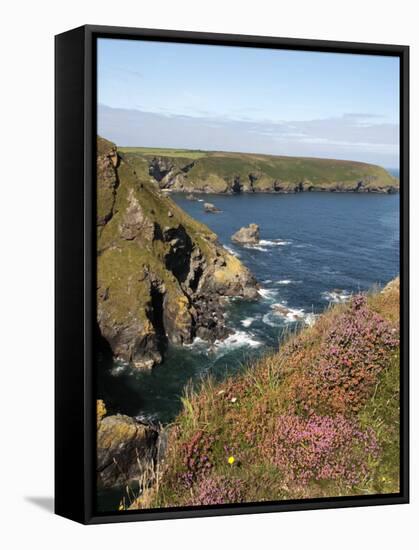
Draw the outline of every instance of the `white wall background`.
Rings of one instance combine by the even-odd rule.
[[[419,221],[414,210],[419,206],[416,152],[418,148],[417,117],[419,35],[415,18],[415,1],[353,0],[346,2],[331,0],[256,1],[198,0],[156,0],[145,2],[124,0],[56,1],[43,0],[33,1],[13,0],[2,4],[1,56],[0,197],[0,332],[1,336],[0,459],[0,543],[3,548],[53,548],[68,549],[96,547],[102,550],[151,546],[155,548],[235,549],[245,547],[270,548],[373,549],[413,548],[418,520],[418,472],[415,462],[418,458],[418,377],[415,371],[418,357],[417,328],[419,309],[417,289]],[[412,452],[412,505],[200,519],[84,527],[52,515],[53,473],[53,96],[53,35],[85,23],[294,37],[411,44],[412,196]]]

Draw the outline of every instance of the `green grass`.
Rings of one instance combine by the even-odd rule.
[[[125,153],[138,154],[149,156],[162,156],[177,157],[181,157],[189,159],[197,159],[205,157],[209,154],[204,151],[195,150],[179,149],[154,148],[142,147],[118,147],[118,149],[121,153]]]

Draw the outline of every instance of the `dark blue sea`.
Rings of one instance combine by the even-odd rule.
[[[232,301],[227,308],[228,321],[233,333],[228,339],[211,347],[199,340],[189,347],[170,350],[163,364],[148,372],[139,372],[128,366],[115,363],[106,379],[99,379],[99,391],[109,395],[106,402],[111,411],[134,415],[142,415],[164,423],[172,421],[180,409],[180,397],[188,381],[196,383],[208,374],[221,378],[240,369],[250,359],[278,346],[285,331],[314,322],[316,316],[333,303],[347,300],[351,294],[385,284],[399,273],[399,195],[341,193],[305,193],[286,195],[259,194],[234,196],[204,195],[201,200],[214,203],[222,212],[215,214],[204,213],[203,202],[191,202],[182,195],[172,195],[175,201],[192,216],[208,225],[218,236],[221,243],[240,259],[251,271],[260,283],[260,300],[250,304],[242,300]],[[258,246],[246,248],[231,243],[231,235],[241,227],[255,222],[260,226],[261,240]]]

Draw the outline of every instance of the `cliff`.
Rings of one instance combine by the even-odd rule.
[[[164,196],[149,174],[149,163],[144,159],[120,154],[115,145],[99,137],[97,143],[97,318],[100,335],[108,344],[114,356],[129,362],[140,368],[149,368],[162,361],[168,344],[189,344],[196,335],[208,341],[225,337],[228,333],[223,314],[223,300],[231,295],[252,299],[257,296],[257,283],[245,266],[218,243],[216,235],[206,226],[192,219],[169,198]]]
[[[290,193],[317,191],[371,193],[396,193],[399,188],[399,181],[381,167],[370,164],[352,161],[239,153],[221,152],[211,152],[138,148],[121,148],[122,156],[134,165],[139,165],[147,171],[160,188],[183,192],[216,193],[239,193],[243,192]]]

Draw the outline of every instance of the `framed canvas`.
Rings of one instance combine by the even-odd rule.
[[[408,503],[408,319],[409,49],[405,46],[91,26],[84,26],[56,36],[56,414],[55,513],[85,524],[402,503]]]

